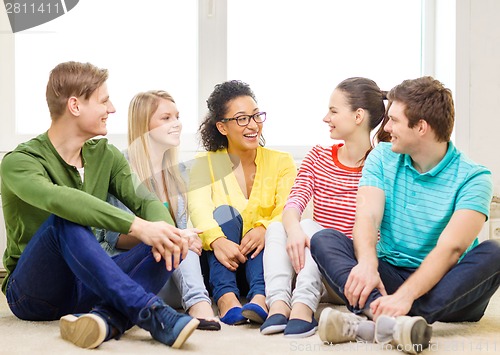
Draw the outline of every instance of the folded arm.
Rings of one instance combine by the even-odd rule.
[[[432,289],[457,262],[479,233],[485,221],[485,215],[479,212],[471,210],[457,210],[453,214],[448,224],[442,233],[435,248],[429,253],[420,266],[400,287],[393,295],[379,298],[371,303],[371,309],[375,318],[381,314],[393,316],[405,315],[409,312],[414,301]]]

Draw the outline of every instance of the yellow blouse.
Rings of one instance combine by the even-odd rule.
[[[226,149],[215,152],[207,152],[198,154],[190,171],[188,198],[188,207],[193,226],[204,231],[201,235],[204,250],[212,250],[211,243],[220,237],[226,237],[217,222],[213,217],[214,210],[221,205],[230,205],[238,210],[243,220],[242,237],[251,229],[261,225],[266,228],[271,222],[280,221],[283,208],[296,176],[296,167],[291,154],[261,147],[258,147],[256,158],[256,173],[250,196],[246,199],[233,172],[233,166]]]

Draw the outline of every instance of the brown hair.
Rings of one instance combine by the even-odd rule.
[[[388,110],[394,101],[402,102],[406,107],[404,112],[409,121],[408,127],[413,128],[421,119],[426,121],[432,128],[436,136],[437,142],[449,142],[454,124],[455,116],[454,105],[451,90],[444,87],[442,83],[430,76],[426,76],[420,78],[409,80],[405,80],[400,84],[391,89],[387,96],[389,101]]]
[[[376,128],[384,120],[385,114],[385,107],[384,102],[387,92],[381,90],[377,84],[371,79],[360,77],[353,77],[344,80],[337,85],[336,89],[342,91],[352,111],[362,108],[369,113],[369,127],[370,131]],[[377,132],[374,138],[377,142],[385,141],[389,141],[389,135],[383,131],[383,125]],[[366,154],[363,160],[366,158],[372,149],[369,149]]]
[[[79,97],[83,96],[87,101],[94,91],[104,84],[108,77],[108,73],[107,69],[101,69],[89,63],[83,63],[70,61],[59,64],[51,71],[47,85],[46,92],[46,98],[51,117],[53,120],[58,118],[63,115],[67,101],[71,96]]]

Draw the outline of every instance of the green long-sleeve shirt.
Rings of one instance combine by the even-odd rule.
[[[173,224],[171,217],[160,201],[142,186],[136,183],[135,175],[131,173],[128,162],[120,151],[104,139],[87,140],[82,149],[82,158],[84,166],[84,179],[83,184],[78,170],[64,161],[51,143],[46,132],[29,141],[21,144],[13,151],[7,154],[3,159],[0,166],[2,204],[7,236],[7,247],[2,260],[8,273],[1,290],[5,292],[6,281],[14,269],[25,247],[44,221],[52,214],[82,225],[116,231],[125,234],[129,232],[134,216],[113,206],[106,202],[108,192],[115,196],[139,217],[152,221],[164,221]]]

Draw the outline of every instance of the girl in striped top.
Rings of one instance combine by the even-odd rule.
[[[320,271],[311,256],[309,248],[309,241],[313,234],[324,228],[334,228],[351,237],[355,217],[356,195],[364,161],[373,146],[369,134],[381,123],[385,113],[384,99],[386,93],[381,91],[375,82],[365,78],[356,77],[344,80],[336,88],[330,97],[329,110],[323,121],[328,124],[331,139],[344,141],[326,148],[319,146],[312,148],[303,161],[284,209],[282,223],[277,222],[270,225],[267,230],[264,257],[264,274],[266,286],[266,303],[270,310],[268,318],[261,328],[261,334],[271,334],[284,331],[286,337],[306,337],[315,334],[317,323],[313,316],[321,299],[323,288]],[[312,197],[313,203],[313,220],[301,220],[301,216]],[[380,128],[376,136],[377,141],[388,141],[387,133]],[[292,282],[296,275],[296,286],[292,292]]]

